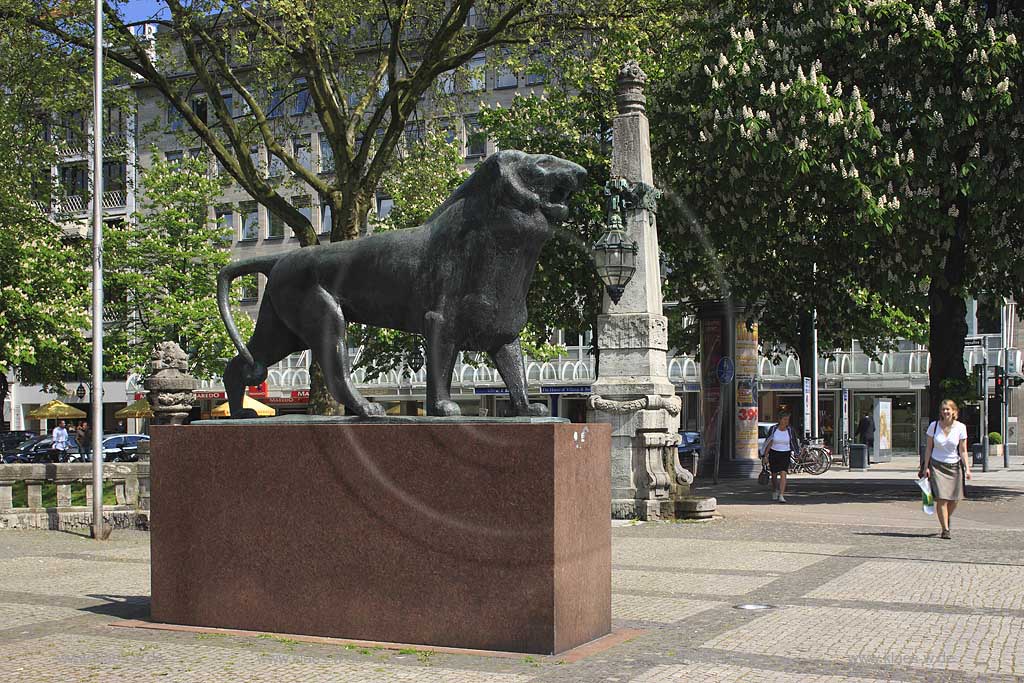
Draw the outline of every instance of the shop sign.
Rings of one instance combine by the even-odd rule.
[[[269,393],[268,382],[264,380],[261,384],[247,387],[246,392],[251,398],[266,398]]]
[[[473,392],[478,395],[485,394],[505,394],[509,393],[507,387],[476,387]],[[589,388],[588,391],[589,394]]]
[[[303,399],[303,401],[308,400],[310,391],[308,390],[295,390],[291,391],[291,398],[296,399]]]
[[[542,394],[582,394],[589,395],[592,389],[588,386],[544,386],[540,388]]]
[[[195,398],[199,400],[205,400],[222,399],[226,398],[225,392],[209,391],[195,391],[194,394]]]

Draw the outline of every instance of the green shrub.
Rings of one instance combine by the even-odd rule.
[[[989,444],[992,445],[999,445],[1003,444],[1003,438],[999,432],[990,432],[988,436]]]

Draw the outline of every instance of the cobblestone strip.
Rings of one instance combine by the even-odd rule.
[[[3,578],[2,587],[5,591],[81,597],[92,595],[107,595],[113,588],[121,597],[150,596],[150,571],[136,563],[115,563],[100,561],[73,559],[56,559],[52,558],[25,558],[0,560],[0,574]]]
[[[236,643],[232,646],[208,646],[164,640],[145,642],[112,638],[69,635],[54,641],[21,642],[16,648],[0,646],[0,666],[8,680],[29,683],[66,683],[70,681],[109,681],[116,670],[126,670],[132,680],[156,680],[178,683],[278,683],[283,680],[310,683],[388,683],[394,681],[417,683],[525,683],[533,678],[531,674],[451,669],[418,662],[415,654],[406,655],[408,663],[396,663],[391,655],[368,652],[360,662],[349,657],[329,658],[309,656],[295,652],[268,652],[245,648],[247,643]]]
[[[616,570],[612,576],[612,590],[616,592],[625,592],[630,591],[673,596],[687,595],[694,596],[733,596],[742,595],[762,587],[775,580],[775,576],[742,576],[715,574],[700,574],[643,570]]]
[[[881,683],[889,679],[850,677],[831,674],[801,673],[784,672],[714,663],[703,663],[694,665],[665,665],[652,668],[643,674],[632,679],[629,683],[746,683],[757,681],[768,683],[775,681],[790,683]]]
[[[1024,675],[1024,618],[947,614],[940,612],[916,613],[849,608],[787,607],[768,614],[741,628],[734,629],[705,642],[702,646],[725,651],[761,655],[779,655],[794,659],[819,660],[825,652],[830,660],[853,665],[879,665],[955,670],[981,674]]]
[[[0,636],[15,637],[19,634],[7,634],[13,629],[21,629],[27,626],[83,616],[82,612],[75,608],[32,604],[0,603]]]
[[[821,561],[831,554],[838,554],[846,550],[848,546],[793,543],[703,540],[697,544],[686,538],[640,538],[618,537],[613,541],[612,564],[623,566],[658,566],[668,569],[699,567],[706,569],[733,569],[756,570],[768,572],[790,572]]]
[[[997,566],[966,563],[928,563],[916,561],[867,561],[846,573],[807,593],[805,597],[837,600],[850,599],[873,602],[906,603],[933,608],[947,606],[991,608],[1002,610],[1024,610],[1024,566]]]

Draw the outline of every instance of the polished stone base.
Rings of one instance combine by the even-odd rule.
[[[607,426],[558,422],[491,424],[229,424],[152,428],[152,620],[166,623],[542,654],[559,653],[610,632],[610,432]]]

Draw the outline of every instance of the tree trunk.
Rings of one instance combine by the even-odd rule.
[[[951,239],[942,275],[933,278],[929,288],[929,347],[931,362],[929,370],[929,397],[928,418],[935,419],[938,415],[939,405],[944,398],[943,380],[950,379],[966,382],[967,373],[963,363],[964,340],[967,333],[966,314],[966,303],[962,295],[962,291],[967,256],[964,235],[967,216],[967,207],[961,206],[957,232]]]
[[[310,378],[310,388],[308,401],[307,414],[314,415],[340,415],[344,413],[342,405],[335,400],[327,388],[322,370],[314,359],[310,364],[309,372]]]
[[[797,346],[796,350],[799,358],[801,377],[805,377],[809,378],[813,377],[813,371],[815,360],[813,356],[813,320],[810,309],[806,311],[801,311],[798,317],[798,323],[799,327],[797,339]]]

